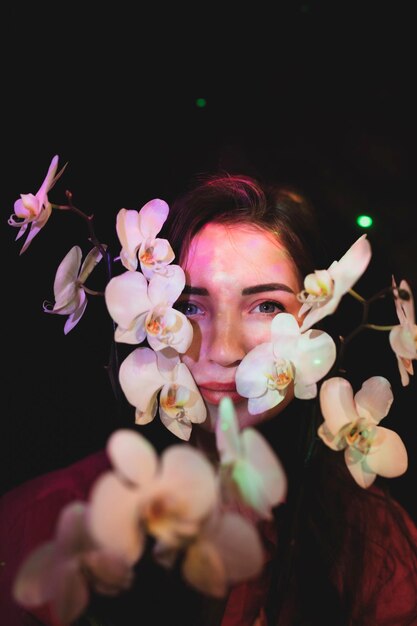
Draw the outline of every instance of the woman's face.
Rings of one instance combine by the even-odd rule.
[[[241,428],[256,424],[279,413],[293,397],[293,388],[289,390],[284,401],[269,411],[258,415],[250,415],[247,408],[247,399],[237,394],[235,383],[236,370],[243,357],[257,345],[270,340],[270,327],[273,317],[280,312],[286,312],[296,315],[301,305],[295,295],[301,288],[296,269],[286,250],[274,236],[267,231],[244,224],[228,225],[209,223],[194,237],[187,255],[182,264],[186,275],[186,287],[176,306],[190,319],[194,331],[192,344],[182,358],[192,374],[208,409],[208,417],[202,426],[213,431],[220,399],[227,395],[233,400]]]

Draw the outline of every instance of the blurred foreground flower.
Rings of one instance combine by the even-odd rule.
[[[307,312],[301,327],[302,332],[306,331],[326,316],[332,314],[336,309],[341,299],[352,287],[363,274],[369,263],[372,254],[369,242],[364,234],[357,240],[339,260],[332,263],[327,270],[317,270],[313,273],[306,276],[304,282],[304,289],[298,296],[302,304],[297,317],[301,317]]]
[[[13,592],[15,598],[23,607],[32,608],[49,604],[54,615],[64,624],[70,624],[84,612],[88,605],[90,590],[106,595],[116,595],[129,588],[133,579],[133,572],[129,564],[116,552],[111,549],[103,549],[94,542],[88,530],[88,505],[75,501],[62,508],[57,524],[55,536],[52,541],[43,544],[30,554],[21,567],[15,580]]]
[[[226,498],[233,501],[236,497],[256,511],[261,519],[272,519],[272,508],[283,502],[285,498],[287,489],[287,479],[282,465],[269,444],[259,432],[252,428],[246,428],[239,432],[239,427],[233,402],[227,397],[222,399],[219,408],[219,417],[216,423],[216,442],[220,457],[220,463],[222,470],[222,480],[225,491]]]
[[[407,452],[401,439],[396,432],[377,425],[388,413],[394,398],[389,381],[382,376],[374,376],[365,381],[359,391],[354,396],[351,384],[343,377],[333,377],[323,382],[320,391],[320,403],[324,421],[318,430],[318,434],[325,444],[334,450],[344,450],[346,464],[355,481],[363,488],[369,487],[378,475],[390,478],[399,476],[406,471],[408,463]]]

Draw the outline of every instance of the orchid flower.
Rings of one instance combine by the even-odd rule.
[[[389,337],[390,344],[397,358],[402,385],[406,387],[409,383],[409,376],[414,373],[412,360],[417,359],[417,327],[415,317],[413,296],[410,287],[406,281],[402,279],[399,289],[409,292],[409,300],[403,300],[396,296],[395,301],[396,310],[400,324],[393,327],[390,332]],[[393,286],[395,291],[397,287],[393,278]]]
[[[304,282],[304,290],[297,295],[302,304],[298,313],[298,318],[307,313],[301,326],[301,332],[306,331],[322,319],[335,311],[342,297],[348,292],[361,276],[367,267],[371,258],[371,246],[364,233],[338,261],[334,261],[327,270],[317,270],[313,273],[306,276]]]
[[[135,419],[136,423],[142,425],[149,423],[154,419],[158,406],[157,396],[160,391],[159,410],[160,418],[165,427],[182,440],[189,440],[193,423],[202,423],[206,418],[206,408],[197,386],[190,372],[185,364],[181,362],[177,353],[171,349],[155,352],[149,348],[137,348],[128,355],[122,363],[119,370],[119,378],[121,387],[129,403],[136,408]]]
[[[180,266],[172,265],[170,277],[156,274],[148,282],[144,275],[139,272],[125,272],[111,279],[105,288],[105,300],[109,313],[117,325],[115,336],[115,341],[130,344],[139,344],[146,339],[155,352],[169,346],[182,353],[187,350],[192,340],[193,331],[191,323],[183,313],[172,308],[172,304],[177,300],[185,285],[185,274]]]
[[[287,488],[286,476],[282,466],[268,442],[254,428],[246,428],[239,432],[239,427],[233,402],[230,398],[224,397],[219,406],[219,417],[216,423],[216,442],[220,458],[220,464],[223,469],[223,475],[228,489],[237,493],[238,498],[255,510],[262,519],[272,519],[272,508],[285,500]]]
[[[354,396],[351,384],[343,377],[333,377],[323,382],[320,391],[320,403],[324,421],[318,430],[318,434],[325,444],[334,450],[344,450],[347,467],[356,482],[363,488],[369,487],[378,475],[390,478],[399,476],[406,471],[408,462],[406,449],[399,435],[393,431],[377,425],[388,413],[394,398],[389,381],[381,376],[373,376],[364,382],[360,390]]]
[[[167,271],[167,266],[174,260],[175,255],[167,239],[156,238],[168,216],[169,208],[167,203],[160,199],[153,199],[144,205],[139,211],[127,209],[121,209],[117,215],[116,224],[117,235],[122,246],[120,257],[123,266],[130,271],[136,271],[139,259],[142,272],[148,280],[156,273],[163,273]]]
[[[49,218],[52,212],[52,206],[48,199],[48,193],[62,174],[65,169],[66,165],[56,174],[58,163],[58,155],[55,155],[52,159],[45,178],[42,184],[36,194],[21,194],[19,199],[14,202],[14,213],[9,217],[8,224],[19,229],[16,240],[20,239],[25,233],[29,227],[27,238],[20,252],[21,255],[28,247],[33,239],[45,225]]]
[[[64,328],[64,334],[70,332],[80,320],[85,311],[87,304],[87,299],[84,287],[84,283],[102,257],[101,251],[96,247],[90,250],[82,264],[82,252],[79,246],[73,246],[61,262],[57,270],[54,283],[54,287],[55,305],[45,301],[43,305],[44,312],[62,315],[68,315]]]
[[[255,577],[261,573],[264,562],[263,546],[256,528],[251,522],[235,512],[226,512],[218,516],[213,515],[203,526],[196,538],[187,546],[181,565],[181,569],[185,580],[196,589],[208,595],[220,598],[226,596],[230,586]]]
[[[30,554],[21,566],[14,583],[13,596],[23,606],[29,608],[50,604],[52,611],[62,624],[69,624],[81,615],[88,606],[90,588],[104,595],[116,595],[130,587],[133,579],[133,572],[130,566],[117,552],[99,547],[93,541],[88,531],[88,504],[74,501],[62,508],[57,524],[55,536],[52,540],[41,545]]]
[[[300,328],[294,316],[287,313],[280,313],[273,318],[271,325],[271,342],[261,343],[246,354],[237,368],[236,377],[236,387],[239,394],[248,398],[248,412],[254,415],[269,410],[283,401],[292,382],[293,383],[295,396],[300,399],[309,399],[317,396],[317,382],[327,374],[336,359],[336,345],[328,333],[314,329],[301,333]]]
[[[90,498],[90,528],[93,536],[100,546],[122,555],[132,565],[142,557],[148,534],[174,550],[186,546],[198,533],[200,527],[218,504],[218,486],[213,467],[205,456],[189,445],[179,444],[171,446],[164,451],[159,459],[155,450],[149,441],[140,434],[128,429],[121,429],[114,432],[108,440],[107,450],[114,469],[101,475],[93,485]]]

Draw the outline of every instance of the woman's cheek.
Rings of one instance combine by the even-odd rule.
[[[271,331],[272,317],[268,317],[267,319],[261,320],[252,320],[248,321],[245,325],[245,332],[247,351],[251,350],[258,345],[262,343],[269,342],[271,339]]]

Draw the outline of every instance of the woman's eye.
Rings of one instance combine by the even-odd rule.
[[[179,301],[174,304],[174,308],[182,313],[186,316],[191,316],[203,313],[202,309],[195,304],[185,301]]]
[[[266,301],[259,304],[253,308],[251,312],[256,313],[275,314],[285,311],[285,307],[280,303],[272,301]]]

